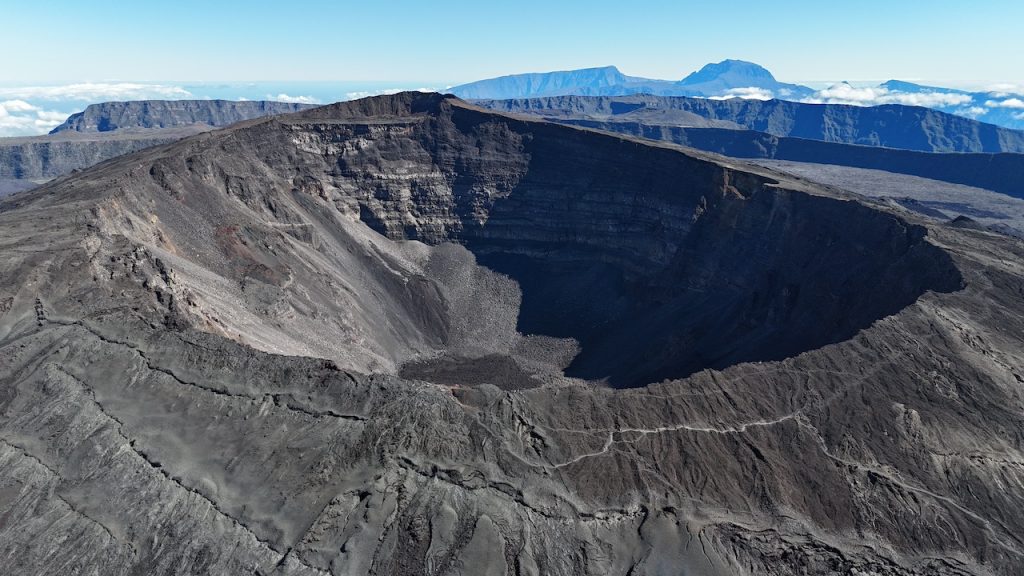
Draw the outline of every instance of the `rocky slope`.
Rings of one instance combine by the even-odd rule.
[[[68,566],[95,573],[416,574],[1012,574],[1024,561],[1022,418],[1023,245],[1010,239],[962,228],[926,225],[915,217],[760,169],[673,147],[487,112],[439,95],[399,94],[249,122],[123,157],[0,203],[0,565],[13,574],[48,574]]]
[[[197,124],[213,127],[229,125],[240,121],[272,115],[294,112],[312,107],[306,104],[266,101],[184,100],[152,100],[146,101],[105,102],[88,106],[84,111],[72,115],[62,124],[52,130],[51,135],[67,131],[80,132],[104,132],[120,130],[163,128],[190,126]]]
[[[829,142],[930,152],[1024,153],[1024,131],[1012,130],[925,108],[897,105],[866,107],[831,104],[809,104],[778,100],[714,100],[701,98],[667,97],[639,95],[616,97],[566,96],[546,98],[478,101],[478,105],[500,111],[534,115],[550,119],[571,118],[596,122],[633,122],[670,126],[691,127],[693,115],[721,123],[720,127],[734,126],[779,137],[789,137]]]

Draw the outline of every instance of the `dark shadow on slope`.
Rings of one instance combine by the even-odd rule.
[[[858,204],[788,192],[763,191],[735,210],[727,208],[719,214],[708,214],[692,231],[669,264],[637,268],[614,263],[599,249],[565,245],[542,247],[530,254],[485,243],[473,244],[480,263],[517,280],[524,294],[517,328],[523,333],[572,338],[579,340],[582,350],[565,372],[568,376],[604,381],[616,388],[636,387],[667,379],[679,379],[704,369],[722,369],[741,362],[778,360],[848,339],[877,320],[910,306],[926,291],[950,292],[961,288],[961,277],[947,253],[925,241],[925,230]]]
[[[551,124],[502,118],[440,100],[444,116],[415,125],[417,152],[446,172],[451,194],[422,195],[387,189],[360,203],[360,218],[374,229],[393,238],[415,238],[431,243],[459,241],[475,254],[478,262],[517,281],[523,293],[517,326],[521,333],[575,339],[582,347],[565,374],[620,387],[633,387],[745,362],[778,360],[850,338],[874,322],[907,307],[928,291],[946,292],[960,289],[962,278],[948,254],[925,240],[925,229],[859,203],[778,188],[771,179],[673,149]],[[443,380],[458,380],[460,369],[443,365]],[[417,227],[424,214],[435,215],[429,226]],[[395,218],[406,209],[411,218]],[[531,357],[519,365],[536,364]],[[428,98],[406,95],[417,102]],[[478,374],[480,365],[466,368]]]

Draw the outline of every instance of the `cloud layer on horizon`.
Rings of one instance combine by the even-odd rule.
[[[285,93],[280,93],[276,95],[267,94],[267,99],[274,101],[294,103],[305,104],[317,104],[321,103],[319,100],[311,96],[292,96]]]
[[[10,87],[0,87],[0,98],[62,102],[161,99],[177,99],[192,98],[193,94],[181,86],[127,82],[88,82],[63,85]]]
[[[439,91],[435,88],[428,88],[422,87],[420,88],[391,88],[368,91],[360,91],[348,92],[344,95],[346,100],[355,100],[374,96],[389,95],[395,94],[406,91],[427,92]]]
[[[1009,116],[1016,120],[1024,120],[1024,97],[1021,92],[995,91],[984,93],[968,93],[949,90],[929,90],[918,92],[907,92],[889,89],[882,86],[856,87],[844,82],[827,87],[799,100],[803,103],[820,104],[834,104],[860,106],[873,106],[892,104],[923,107],[940,110],[968,118],[985,121],[984,117],[999,110],[1003,117]],[[787,99],[785,94],[775,93],[763,88],[748,87],[731,89],[722,95],[709,97],[715,101],[735,98],[765,100],[773,98]],[[1012,85],[999,85],[1000,90],[1019,89]]]
[[[717,100],[725,100],[734,98],[760,100],[770,100],[776,97],[771,90],[758,87],[746,87],[742,88],[735,88],[727,90],[723,95],[710,97],[710,99]],[[779,96],[785,96],[780,93]]]
[[[875,106],[885,104],[898,104],[912,106],[920,106],[933,108],[940,107],[967,106],[973,102],[973,97],[968,94],[952,92],[908,92],[892,91],[883,87],[855,87],[846,83],[840,83],[818,91],[814,95],[800,100],[805,103],[828,104],[839,104],[869,106]]]
[[[85,82],[62,85],[10,86],[0,86],[0,137],[37,135],[44,134],[61,123],[71,114],[82,109],[88,103],[105,101],[159,99],[182,99],[195,97],[191,92],[180,86],[164,84],[132,82]]]
[[[813,95],[800,99],[801,103],[824,104],[836,104],[862,106],[875,106],[885,104],[896,104],[937,108],[967,106],[973,102],[972,95],[953,92],[926,92],[916,93],[891,91],[883,87],[855,87],[849,84],[841,83],[816,91]],[[774,98],[785,99],[786,94],[775,94],[770,89],[756,87],[731,88],[721,95],[709,97],[714,100],[721,100],[737,98],[745,99],[768,100]],[[985,109],[981,108],[979,113],[985,113]],[[995,104],[986,104],[991,107]]]
[[[17,136],[36,135],[47,132],[63,122],[69,114],[64,112],[44,109],[20,99],[0,101],[0,136]]]
[[[992,100],[985,101],[985,106],[992,108],[1024,109],[1024,101],[1020,98],[1010,98],[1002,101]]]

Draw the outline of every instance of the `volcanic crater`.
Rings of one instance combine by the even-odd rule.
[[[0,558],[13,573],[51,573],[72,565],[103,574],[393,574],[714,575],[882,574],[899,576],[1016,574],[1024,563],[1024,437],[1023,244],[1005,236],[926,220],[910,212],[759,167],[688,149],[489,112],[446,95],[402,93],[250,121],[121,157],[0,201]]]
[[[539,123],[494,118],[441,96],[418,96],[408,101],[413,120],[380,123],[380,110],[360,110],[374,123],[307,124],[323,154],[327,187],[344,190],[357,202],[360,221],[392,240],[418,240],[433,245],[454,241],[468,248],[478,264],[513,279],[521,294],[496,295],[496,308],[517,308],[516,330],[523,334],[573,340],[576,353],[563,368],[565,375],[629,388],[744,362],[778,360],[849,338],[876,320],[899,311],[928,290],[947,292],[960,288],[961,277],[947,254],[925,241],[925,229],[859,204],[781,187],[777,180],[624,138],[594,138],[589,132],[565,130]],[[495,382],[505,388],[535,385],[528,368],[546,359],[531,357],[532,350],[476,350],[472,356],[446,351],[431,359],[406,361],[401,374],[447,383]],[[449,301],[447,315],[471,322],[488,310],[460,310]],[[359,145],[333,150],[326,142],[356,138]],[[443,117],[414,115],[443,107],[448,111]]]

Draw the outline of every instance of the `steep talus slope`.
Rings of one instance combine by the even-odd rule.
[[[734,124],[738,127],[781,137],[790,137],[831,142],[932,152],[1024,153],[1024,131],[1013,130],[926,108],[900,105],[885,105],[869,107],[832,104],[812,104],[779,100],[715,99],[636,95],[615,97],[573,96],[502,100],[480,100],[476,104],[495,110],[536,115],[556,119],[570,115],[578,119],[651,123],[667,125],[700,126],[689,122],[689,115],[696,115],[711,121]]]
[[[1011,574],[1024,560],[1021,413],[1024,247],[1009,239],[969,230],[922,225],[836,193],[675,148],[492,114],[437,95],[399,94],[247,123],[134,154],[0,203],[0,564],[12,573],[45,574],[71,564],[101,573],[416,574]]]

